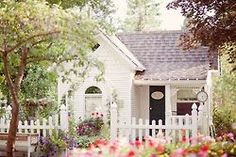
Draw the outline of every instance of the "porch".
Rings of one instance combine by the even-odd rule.
[[[176,81],[171,80],[163,81],[159,80],[155,81],[141,80],[134,80],[133,95],[134,99],[133,103],[131,107],[131,112],[132,117],[135,117],[143,119],[156,120],[157,122],[160,118],[165,125],[167,121],[166,117],[171,116],[182,116],[187,114],[191,116],[192,106],[195,103],[197,107],[201,106],[201,107],[208,118],[209,122],[207,123],[212,123],[211,120],[212,113],[211,98],[212,100],[211,93],[211,88],[206,80],[174,80]],[[207,95],[206,101],[200,103],[200,102],[197,98],[197,96],[200,91],[204,91]]]

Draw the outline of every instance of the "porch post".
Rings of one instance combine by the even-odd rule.
[[[171,94],[170,85],[169,84],[165,86],[165,121],[168,122],[168,118],[166,118],[172,114],[171,111],[172,111],[171,108]]]

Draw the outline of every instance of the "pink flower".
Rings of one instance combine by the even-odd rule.
[[[135,141],[135,146],[139,148],[142,144],[143,143],[138,140]]]
[[[228,133],[227,136],[229,139],[234,140],[234,134],[232,133]]]
[[[119,147],[115,144],[112,144],[109,148],[109,152],[112,154],[116,152],[118,148]]]
[[[228,155],[226,153],[221,156],[222,157],[228,157]]]

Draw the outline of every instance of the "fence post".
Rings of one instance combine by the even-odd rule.
[[[63,131],[68,131],[69,123],[68,113],[67,110],[66,106],[62,104],[60,110],[60,129]]]
[[[201,101],[199,108],[198,106],[198,129],[201,134],[203,133],[203,123],[205,123],[203,117],[203,105]]]
[[[196,137],[197,136],[198,124],[198,120],[197,109],[197,105],[194,103],[192,106],[192,112],[191,110],[192,116],[192,125],[191,123],[192,127],[192,137]]]
[[[203,126],[202,125],[203,128],[203,134],[205,135],[209,135],[209,116],[207,114],[207,108],[206,104],[204,105],[203,106],[203,115],[202,119],[203,123],[202,122]]]
[[[171,112],[167,112],[166,115],[166,122],[165,123],[166,127],[165,138],[169,138],[170,134],[172,130],[170,128],[171,124],[172,126],[171,121]]]
[[[110,113],[111,111],[110,126],[110,134],[111,140],[115,140],[117,137],[117,105],[115,102],[111,104],[111,109]]]

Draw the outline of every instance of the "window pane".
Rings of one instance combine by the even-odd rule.
[[[85,94],[102,94],[102,91],[100,90],[101,89],[95,86],[92,86],[88,88],[87,89],[85,92]]]

